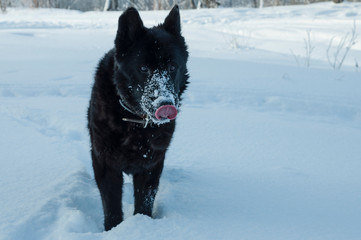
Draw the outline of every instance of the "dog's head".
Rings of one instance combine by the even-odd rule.
[[[120,100],[128,109],[140,117],[147,118],[158,124],[168,122],[176,117],[182,94],[186,88],[188,78],[188,74],[186,65],[188,57],[187,47],[181,33],[180,18],[178,6],[175,6],[165,19],[164,23],[152,28],[148,28],[144,27],[143,23],[136,9],[132,8],[127,9],[119,18],[117,35],[115,41],[115,67],[114,80]]]

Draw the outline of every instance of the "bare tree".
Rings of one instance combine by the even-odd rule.
[[[118,10],[118,0],[110,0],[109,10],[108,8],[108,10],[114,11]]]
[[[39,4],[38,0],[33,0],[33,7],[38,8],[39,6]]]
[[[219,1],[215,0],[201,0],[201,7],[210,8],[215,8],[219,6],[220,5],[222,4]]]
[[[139,10],[164,10],[169,9],[176,3],[183,9],[210,8],[214,8],[220,5],[223,7],[256,7],[258,8],[282,5],[307,4],[316,2],[325,1],[326,0],[0,0],[0,6],[3,12],[8,6],[17,7],[53,8],[57,8],[74,9],[84,11],[102,10],[106,11],[119,10],[124,10],[131,6],[135,7]],[[361,1],[361,0],[348,0],[351,1]],[[331,0],[334,1],[344,1],[342,0]]]
[[[7,0],[0,0],[0,7],[2,12],[5,13],[6,12],[7,4]]]
[[[109,8],[110,0],[105,0],[103,11],[107,11]]]

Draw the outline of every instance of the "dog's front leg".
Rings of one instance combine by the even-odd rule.
[[[96,158],[92,158],[96,161],[93,162],[95,177],[101,195],[104,213],[104,227],[106,231],[107,231],[116,226],[123,221],[122,202],[122,196],[123,176],[121,171],[114,171],[114,169],[109,168],[102,165],[97,164]]]
[[[137,174],[134,174],[133,177],[134,192],[135,204],[134,215],[139,213],[152,217],[152,211],[155,197],[158,189],[159,181],[162,172],[164,160],[164,156],[162,160],[153,168]]]

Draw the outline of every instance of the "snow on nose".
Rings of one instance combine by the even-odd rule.
[[[156,110],[155,115],[158,120],[167,119],[168,119],[172,120],[176,118],[177,114],[177,108],[172,105],[163,105]]]

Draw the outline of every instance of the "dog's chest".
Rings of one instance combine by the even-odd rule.
[[[154,124],[145,128],[141,125],[137,124],[129,124],[127,128],[123,129],[122,136],[122,140],[121,145],[125,148],[142,153],[141,156],[145,155],[149,155],[149,151],[154,150],[166,150],[170,143],[175,127],[175,121],[158,126]]]
[[[138,132],[129,132],[123,139],[121,143],[121,147],[128,155],[132,155],[134,157],[141,158],[145,159],[152,158],[151,155],[152,151],[153,151],[151,142],[152,135],[147,134]]]
[[[170,140],[167,133],[158,130],[152,129],[148,129],[137,128],[133,129],[130,129],[131,131],[124,132],[118,147],[118,152],[121,157],[119,163],[122,170],[127,173],[133,174],[142,170],[150,169],[151,168],[164,159],[164,155],[169,144]]]

